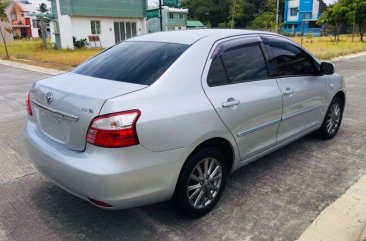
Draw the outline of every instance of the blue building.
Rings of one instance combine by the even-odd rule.
[[[316,36],[320,36],[321,26],[317,25],[316,23],[322,13],[326,8],[326,4],[321,0],[285,0],[284,17],[284,23],[282,31],[288,33],[297,34],[304,33],[305,35],[310,33]]]

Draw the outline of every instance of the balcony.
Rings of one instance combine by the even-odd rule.
[[[167,26],[186,26],[186,19],[168,19]]]

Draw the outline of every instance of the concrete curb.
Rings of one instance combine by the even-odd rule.
[[[338,199],[324,210],[305,231],[297,241],[366,241],[366,176],[361,178],[354,184]]]
[[[353,54],[342,56],[336,57],[330,60],[332,61],[345,60],[357,57],[364,56],[366,55],[366,51],[362,52],[361,52]]]
[[[0,60],[0,64],[13,67],[24,69],[41,73],[53,75],[59,75],[57,74],[67,73],[64,71],[53,69],[46,68],[32,65],[21,63],[5,60]]]

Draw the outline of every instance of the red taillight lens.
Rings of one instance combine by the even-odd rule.
[[[27,111],[29,116],[32,116],[33,112],[32,114],[32,109],[30,97],[30,90],[27,95],[26,101],[26,105]]]
[[[94,118],[89,127],[87,134],[87,142],[97,146],[114,148],[119,147],[125,147],[139,144],[136,129],[136,123],[141,113],[139,110],[132,110],[124,112],[109,114],[101,116]]]

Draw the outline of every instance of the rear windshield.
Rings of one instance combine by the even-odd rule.
[[[93,77],[106,79],[123,82],[133,83],[137,84],[150,85],[156,81],[177,59],[189,46],[189,45],[171,43],[151,42],[122,42],[99,54],[76,68],[73,72],[79,74]]]

